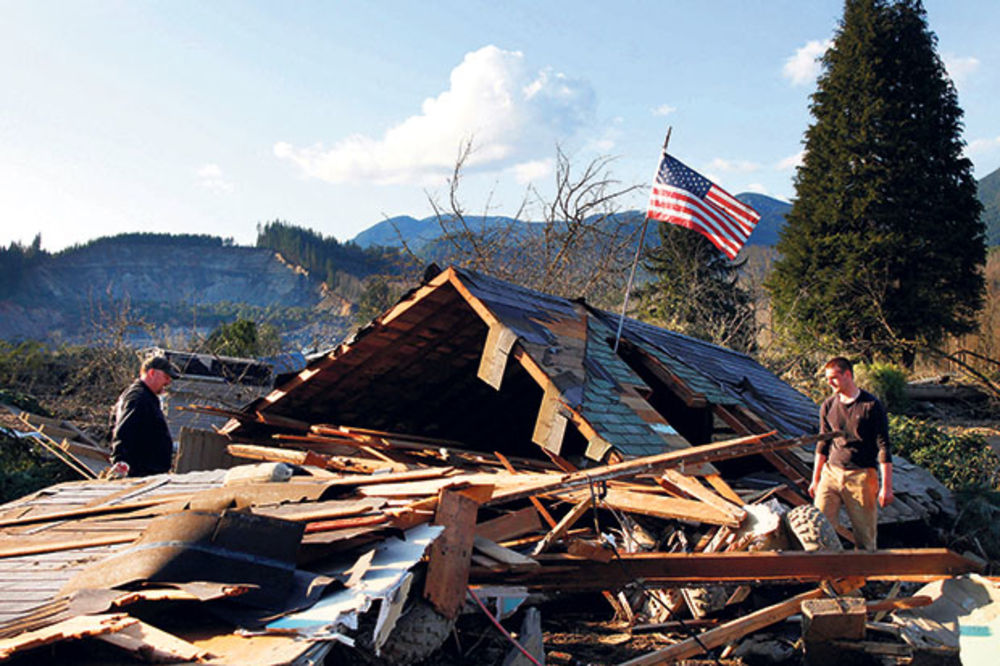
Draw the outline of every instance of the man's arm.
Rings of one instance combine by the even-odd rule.
[[[816,492],[821,476],[823,468],[827,460],[830,443],[828,440],[818,442],[815,446],[814,464],[811,482],[808,491],[810,496],[815,498]],[[819,420],[819,432],[822,434],[830,432],[833,430],[827,419],[829,402],[824,402],[820,409]]]
[[[884,507],[891,503],[894,499],[892,474],[893,476],[893,467],[891,462],[880,462],[879,464],[881,475],[881,483],[878,495],[879,506]]]
[[[817,489],[821,476],[823,467],[826,464],[827,456],[820,452],[820,448],[817,444],[814,461],[814,465],[811,483],[808,490],[811,497],[815,498]]]
[[[893,470],[888,422],[888,415],[884,407],[880,402],[876,402],[878,409],[879,426],[876,439],[877,454],[881,480],[878,496],[878,502],[881,507],[885,507],[894,500],[893,483]]]

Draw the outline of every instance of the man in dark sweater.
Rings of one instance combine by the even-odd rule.
[[[825,400],[820,409],[820,433],[839,431],[845,434],[817,444],[812,481],[809,490],[815,504],[836,527],[840,508],[844,507],[850,519],[857,548],[876,550],[877,510],[893,501],[892,466],[886,410],[875,396],[858,388],[854,381],[852,364],[845,357],[835,357],[824,364],[824,375],[834,394]]]
[[[159,397],[178,375],[164,355],[156,355],[148,358],[142,364],[139,377],[120,395],[114,409],[114,424],[112,432],[112,463],[127,463],[127,475],[134,477],[148,476],[169,471],[172,463],[173,441],[161,408]]]

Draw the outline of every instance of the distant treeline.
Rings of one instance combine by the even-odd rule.
[[[61,255],[70,254],[82,250],[96,248],[112,248],[125,245],[183,245],[191,247],[234,247],[234,239],[230,237],[226,238],[202,234],[177,234],[146,232],[133,232],[98,238],[69,247],[56,254]]]
[[[0,245],[0,298],[9,296],[16,290],[25,271],[31,266],[47,257],[48,253],[41,249],[41,235],[37,234],[30,245],[23,245],[15,241],[5,248]]]
[[[317,277],[321,278],[332,288],[339,283],[338,273],[347,273],[358,278],[379,274],[397,275],[416,268],[416,262],[395,248],[377,247],[363,248],[352,242],[339,243],[334,237],[325,237],[314,231],[294,226],[279,219],[258,227],[257,247],[275,250],[291,263],[302,267]]]

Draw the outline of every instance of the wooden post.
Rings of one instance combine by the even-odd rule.
[[[465,599],[474,538],[476,519],[479,503],[462,492],[445,488],[440,492],[434,524],[446,526],[444,530],[431,546],[426,580],[423,595],[440,614],[450,619],[457,617]]]

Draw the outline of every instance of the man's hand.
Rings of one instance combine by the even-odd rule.
[[[815,498],[818,485],[818,480],[813,480],[808,489],[810,497]]]
[[[884,508],[894,500],[894,494],[891,488],[881,486],[878,495],[878,500],[879,506]]]

